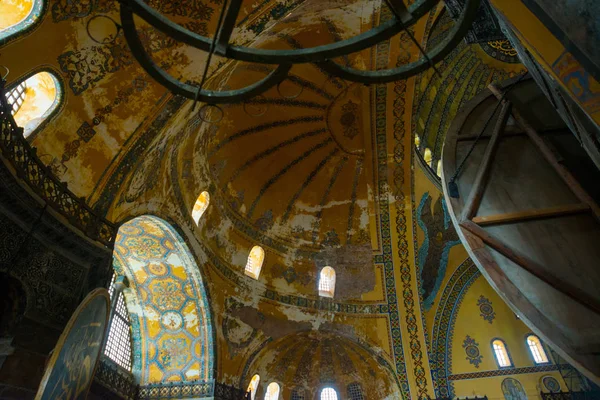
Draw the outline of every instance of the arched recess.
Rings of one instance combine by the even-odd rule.
[[[3,0],[0,4],[0,46],[4,45],[10,41],[30,31],[38,25],[41,21],[41,17],[47,7],[47,1],[41,0]]]
[[[24,129],[23,136],[31,141],[40,130],[59,112],[64,99],[64,86],[59,74],[48,68],[44,68],[34,70],[22,77],[12,82],[6,87],[5,94],[7,101],[12,107],[12,114],[18,126]]]
[[[207,381],[214,378],[214,341],[211,314],[207,296],[198,267],[186,244],[173,227],[163,220],[153,216],[142,216],[131,220],[120,227],[115,243],[114,258],[114,267],[117,274],[127,276],[131,286],[124,293],[131,320],[134,358],[133,374],[141,385],[170,382],[193,381]]]

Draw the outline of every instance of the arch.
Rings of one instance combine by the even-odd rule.
[[[507,378],[503,380],[501,385],[505,400],[527,400],[527,396],[523,388],[523,387],[519,381],[513,378]]]
[[[491,343],[492,349],[497,363],[500,368],[506,368],[512,366],[512,361],[505,343],[502,339],[494,338]]]
[[[0,46],[5,44],[16,37],[33,29],[41,20],[41,15],[45,10],[46,2],[42,0],[5,0],[0,3]]]
[[[127,222],[120,227],[115,241],[114,268],[117,274],[127,276],[130,286],[124,293],[131,319],[134,350],[134,362],[133,373],[139,383],[143,385],[172,381],[210,381],[214,375],[214,341],[210,308],[198,266],[184,241],[173,227],[163,220],[153,216],[141,216]]]
[[[254,400],[255,398],[259,383],[260,383],[260,377],[257,373],[252,378],[250,382],[246,391],[246,392],[250,392],[250,400]]]
[[[334,298],[335,288],[336,274],[334,269],[329,266],[325,266],[321,271],[319,277],[319,281],[318,285],[319,289],[319,295],[323,297],[327,297]]]
[[[132,354],[131,331],[131,326],[128,312],[123,293],[119,293],[116,301],[115,296],[114,287],[117,275],[114,273],[108,290],[111,298],[111,302],[116,302],[109,326],[108,336],[105,343],[104,354],[118,365],[128,371],[132,370]]]
[[[331,387],[326,387],[321,390],[320,396],[320,400],[338,400],[338,396],[336,390]]]
[[[265,394],[264,400],[278,400],[279,398],[280,388],[279,384],[275,382],[271,382],[267,387]]]
[[[347,395],[349,400],[364,400],[364,395],[362,390],[362,386],[357,382],[353,382],[348,385],[347,390]]]
[[[247,263],[245,267],[245,274],[255,279],[258,279],[260,274],[265,255],[263,248],[259,246],[254,246],[251,250],[248,257]]]
[[[31,74],[28,76],[11,84],[7,89],[6,94],[6,99],[12,108],[12,114],[16,124],[24,129],[23,136],[28,138],[55,114],[62,100],[63,96],[62,86],[58,77],[52,72],[47,70],[43,70]]]
[[[206,191],[202,191],[195,202],[192,212],[192,218],[197,226],[201,217],[208,207],[210,200],[210,194]]]
[[[531,334],[526,337],[526,342],[529,350],[534,360],[534,364],[545,364],[549,363],[549,360],[542,344],[540,340],[536,335]]]

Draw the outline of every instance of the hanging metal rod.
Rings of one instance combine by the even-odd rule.
[[[458,21],[446,39],[435,48],[416,61],[394,69],[371,71],[364,71],[338,65],[332,59],[367,49],[407,29],[433,8],[440,0],[419,0],[408,7],[401,7],[401,12],[395,12],[395,17],[368,31],[348,39],[333,43],[309,48],[282,50],[259,49],[234,45],[229,42],[241,7],[241,0],[232,0],[226,10],[223,22],[215,33],[216,43],[213,47],[213,39],[194,33],[175,23],[149,6],[142,0],[120,0],[120,8],[121,22],[126,40],[134,56],[146,71],[158,82],[176,94],[192,99],[210,104],[231,103],[241,102],[262,93],[283,81],[294,64],[311,63],[320,64],[327,72],[338,77],[352,81],[367,84],[385,83],[407,78],[422,72],[449,54],[462,39],[471,25],[479,6],[480,0],[468,0]],[[165,34],[178,41],[207,52],[211,52],[232,60],[277,65],[275,69],[263,79],[244,88],[227,91],[210,91],[196,85],[187,84],[173,77],[157,65],[146,51],[138,35],[134,18],[134,14]],[[398,6],[401,0],[394,0]]]

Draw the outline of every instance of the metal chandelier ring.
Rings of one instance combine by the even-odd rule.
[[[215,33],[225,38],[217,48],[216,53],[227,58],[243,61],[269,64],[304,63],[315,63],[357,52],[371,47],[394,36],[415,23],[441,0],[421,0],[409,6],[401,21],[393,18],[368,31],[346,40],[310,48],[287,50],[278,50],[258,49],[241,46],[230,45],[228,41],[233,28],[241,0],[234,0],[227,13],[225,28],[226,34]],[[178,41],[205,51],[210,51],[212,39],[197,34],[173,22],[148,5],[142,0],[121,0],[121,16],[123,17],[123,9],[129,9],[126,13],[134,13],[159,30]],[[125,32],[132,28],[122,21]]]
[[[444,40],[432,50],[418,60],[401,66],[397,68],[373,71],[361,70],[343,66],[331,60],[326,60],[318,64],[325,70],[333,75],[350,81],[367,84],[373,84],[386,83],[404,79],[415,75],[429,68],[432,62],[435,63],[440,61],[448,55],[460,42],[466,34],[470,27],[478,11],[480,0],[468,0],[459,19]]]
[[[141,65],[155,80],[175,94],[181,95],[190,99],[196,99],[203,102],[211,104],[222,103],[234,103],[243,101],[262,93],[285,79],[292,65],[290,64],[284,64],[280,65],[263,79],[242,89],[226,91],[217,91],[201,90],[198,94],[198,87],[177,80],[157,65],[154,62],[145,50],[143,45],[138,35],[132,11],[127,6],[121,6],[120,15],[125,37],[130,47],[135,58]]]

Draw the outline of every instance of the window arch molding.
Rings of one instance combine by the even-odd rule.
[[[492,339],[490,343],[493,355],[497,365],[499,369],[513,368],[514,366],[508,347],[503,339],[497,337]]]
[[[32,131],[25,135],[27,140],[30,142],[36,137],[38,133],[42,131],[48,123],[52,121],[62,110],[65,104],[65,84],[61,74],[56,70],[49,66],[41,66],[31,70],[8,83],[5,88],[5,94],[9,93],[20,84],[26,81],[30,78],[40,73],[44,72],[50,74],[56,87],[56,95],[52,104],[46,112],[41,116],[42,120]]]
[[[550,360],[547,352],[540,338],[536,334],[530,333],[525,336],[525,343],[528,350],[529,354],[533,361],[535,365],[541,365],[550,364]]]
[[[30,33],[40,25],[48,10],[48,0],[33,0],[33,5],[31,10],[25,18],[15,24],[11,25],[0,31],[0,47],[4,46],[14,40],[22,37]]]

